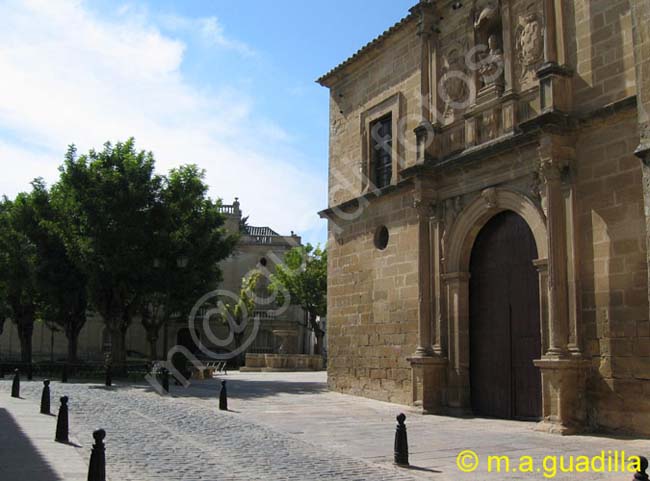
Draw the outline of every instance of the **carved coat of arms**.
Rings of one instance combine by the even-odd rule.
[[[536,14],[530,14],[525,16],[517,32],[517,52],[521,70],[521,81],[522,85],[530,84],[535,78],[535,71],[542,59],[543,53],[543,43],[542,26]]]

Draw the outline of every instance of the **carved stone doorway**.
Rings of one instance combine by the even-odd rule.
[[[515,212],[506,210],[496,215],[486,223],[479,233],[472,249],[470,264],[469,296],[470,338],[470,390],[472,411],[477,415],[509,419],[522,419],[537,420],[542,417],[542,392],[540,371],[532,363],[541,356],[541,339],[538,272],[533,264],[538,255],[534,237],[526,221]]]

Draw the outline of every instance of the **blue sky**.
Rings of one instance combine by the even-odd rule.
[[[326,241],[326,226],[315,213],[326,206],[328,126],[328,92],[313,81],[405,15],[416,0],[335,0],[321,1],[277,0],[161,0],[141,1],[7,0],[0,2],[0,14],[6,27],[0,31],[0,152],[0,194],[13,195],[28,188],[31,179],[40,175],[52,183],[67,145],[75,142],[82,152],[105,142],[135,136],[140,148],[154,151],[161,173],[180,163],[197,163],[206,170],[212,194],[229,203],[236,194],[253,225],[266,224],[283,233],[294,230],[312,243]]]

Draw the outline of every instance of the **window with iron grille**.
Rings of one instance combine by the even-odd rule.
[[[392,116],[388,115],[372,123],[371,130],[372,162],[373,182],[377,188],[382,188],[390,185],[392,176]]]

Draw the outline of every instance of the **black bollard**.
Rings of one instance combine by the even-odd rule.
[[[87,481],[106,481],[106,473],[105,450],[104,440],[106,435],[105,431],[102,428],[93,432],[95,443],[92,448],[89,465],[88,477]]]
[[[33,367],[31,363],[28,365],[27,372],[27,379],[28,381],[32,381],[33,379]]]
[[[11,397],[15,398],[19,398],[20,396],[20,374],[18,369],[14,369],[14,377],[12,382]]]
[[[227,396],[226,381],[224,380],[221,382],[222,386],[219,398],[219,410],[227,411],[228,409],[227,400]]]
[[[0,363],[0,379],[4,379],[5,378],[4,369],[4,365]]]
[[[648,459],[642,456],[640,456],[640,467],[639,471],[635,474],[633,480],[636,481],[647,481],[650,479],[647,473],[648,465]]]
[[[162,368],[161,372],[163,393],[169,393],[169,372],[166,368]]]
[[[401,412],[397,417],[397,423],[394,447],[394,463],[399,466],[409,466],[408,453],[408,449],[407,430],[405,424],[406,416]]]
[[[67,362],[65,365],[64,363],[62,369],[61,382],[63,383],[67,383],[68,381],[68,369]]]
[[[109,363],[106,367],[105,380],[105,384],[107,387],[111,387],[112,385],[112,371],[111,366]]]
[[[50,415],[50,390],[49,386],[50,384],[50,380],[44,380],[43,383],[44,384],[42,392],[40,409],[40,413]]]
[[[64,396],[60,398],[61,404],[59,408],[59,411],[57,419],[55,441],[63,443],[69,443],[68,409],[68,396]]]

